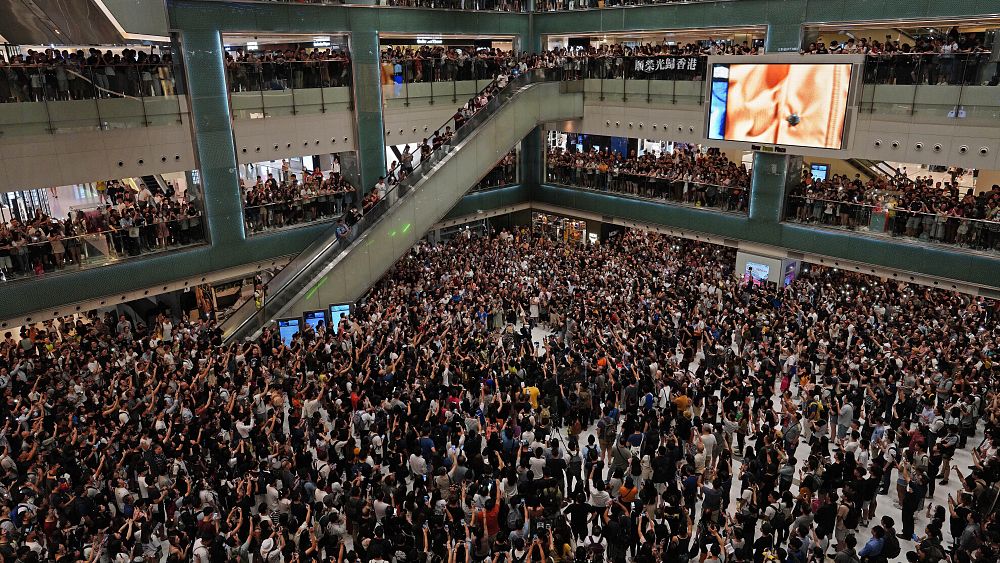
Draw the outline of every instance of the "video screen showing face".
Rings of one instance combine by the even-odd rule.
[[[835,149],[842,149],[852,68],[850,63],[814,64],[714,64],[712,72],[709,124],[709,139]]]

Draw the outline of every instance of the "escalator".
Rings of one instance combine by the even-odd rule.
[[[890,179],[895,177],[900,171],[883,161],[875,161],[864,159],[857,159],[853,158],[846,160],[850,165],[865,175],[870,179]]]
[[[155,192],[155,188],[159,187],[161,190],[165,187],[161,182],[159,177],[154,175],[145,175],[140,177],[142,183],[146,185],[150,190]]]
[[[299,317],[306,310],[325,310],[330,304],[355,301],[455,205],[465,193],[492,169],[501,158],[539,124],[579,118],[583,115],[583,96],[580,84],[559,82],[557,72],[537,70],[518,77],[457,131],[451,141],[418,165],[410,175],[401,181],[354,226],[349,236],[339,239],[334,226],[293,260],[269,282],[264,306],[259,311],[252,300],[235,312],[221,327],[227,342],[254,336],[275,317]]]

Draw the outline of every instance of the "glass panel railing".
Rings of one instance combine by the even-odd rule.
[[[377,0],[373,3],[377,6],[451,10],[519,12],[526,11],[528,4],[523,0]],[[244,0],[242,1],[258,2],[262,1],[320,5],[343,5],[348,3],[344,0]]]
[[[352,108],[351,77],[351,61],[344,59],[331,59],[327,60],[274,62],[270,61],[245,62],[241,61],[227,61],[226,68],[233,117],[237,119],[252,119],[288,115],[324,113],[328,111],[348,110]]]
[[[947,123],[966,122],[994,123],[1000,116],[1000,103],[997,99],[995,86],[1000,84],[997,63],[989,52],[972,52],[966,53],[894,54],[868,55],[863,72],[863,82],[859,105],[861,114],[879,114],[882,119],[897,116],[899,120]]]
[[[79,64],[63,60],[42,64],[0,63],[0,103],[47,102],[112,98],[137,98],[177,95],[173,66],[169,61],[129,64]]]
[[[490,84],[499,73],[509,71],[510,57],[481,56],[464,59],[414,56],[401,56],[384,53],[381,62],[381,76],[383,96],[387,108],[417,105],[430,105],[436,102],[457,103],[468,100]]]
[[[546,179],[549,184],[566,187],[603,193],[609,193],[634,198],[744,214],[748,212],[749,189],[745,187],[723,185],[624,172],[601,172],[561,165],[547,168]]]
[[[717,0],[538,0],[535,11],[542,12],[569,11],[631,7],[651,5],[662,5],[670,3],[689,3],[714,2]]]
[[[205,239],[201,214],[182,212],[179,218],[175,212],[166,217],[160,216],[124,220],[110,219],[118,225],[109,225],[108,218],[89,229],[81,224],[67,226],[61,222],[44,223],[28,227],[16,226],[10,230],[0,232],[0,277],[9,282],[31,280],[39,277],[71,272],[103,266],[123,260],[138,259],[161,253],[203,244]]]
[[[29,135],[90,130],[102,130],[173,124],[181,122],[181,102],[173,67],[169,63],[88,65],[76,65],[65,63],[53,63],[42,65],[0,65],[0,135]]]
[[[427,58],[383,55],[381,76],[386,107],[409,107],[415,105],[429,105],[439,101],[454,103],[465,100],[490,84],[498,74],[510,72],[511,67],[522,62],[532,69],[543,68],[552,73],[560,73],[563,80],[586,80],[586,91],[596,93],[600,100],[625,102],[643,100],[649,103],[682,104],[687,103],[702,104],[704,100],[704,75],[708,58],[702,55],[594,56],[514,55],[469,58],[462,61],[432,57]]]
[[[848,230],[868,235],[890,237],[924,243],[933,243],[983,251],[996,252],[1000,247],[1000,209],[989,209],[985,217],[963,216],[961,207],[935,213],[905,209],[882,204],[856,203],[796,195],[790,195],[787,201],[785,221],[820,227]]]
[[[870,55],[866,56],[863,78],[864,84],[921,85],[988,85],[997,75],[997,62],[991,60],[992,52],[967,52],[962,53],[890,53]]]
[[[479,183],[470,190],[470,192],[476,192],[485,191],[515,184],[518,180],[517,174],[518,170],[517,163],[517,155],[515,151],[507,155],[482,178]]]
[[[529,83],[556,80],[558,76],[542,71],[533,71],[514,79],[503,89],[492,94],[488,102],[473,115],[456,126],[453,134],[447,142],[443,142],[407,174],[398,169],[391,172],[399,180],[387,188],[384,194],[375,189],[366,199],[366,209],[361,216],[352,216],[352,221],[339,221],[336,227],[322,236],[294,259],[271,280],[261,308],[257,309],[256,303],[247,303],[234,313],[223,325],[222,329],[227,339],[238,339],[254,334],[270,322],[270,318],[290,302],[315,279],[316,275],[391,209],[419,182],[453,152],[453,148],[470,136],[483,123],[509,102],[521,88]]]
[[[286,228],[334,220],[343,216],[354,204],[354,188],[325,191],[314,196],[290,198],[279,201],[272,201],[244,206],[244,215],[246,232],[251,235]]]

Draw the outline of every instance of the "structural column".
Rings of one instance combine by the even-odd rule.
[[[352,63],[354,103],[357,127],[358,164],[361,185],[357,187],[360,193],[367,193],[373,188],[379,178],[385,174],[385,147],[379,54],[379,40],[377,30],[377,14],[366,12],[377,12],[377,10],[356,10],[365,14],[352,15],[352,31],[350,41]],[[365,25],[359,25],[358,19],[372,19]]]
[[[543,127],[537,126],[521,140],[521,151],[519,157],[519,182],[531,189],[543,183],[544,154],[545,146]]]
[[[757,152],[754,156],[754,163],[752,173],[752,190],[749,208],[749,217],[751,222],[776,223],[783,221],[783,212],[785,197],[788,189],[798,181],[802,163],[802,157],[782,154]]]
[[[778,243],[780,238],[778,224],[782,221],[786,194],[789,187],[798,181],[802,163],[801,157],[778,153],[754,152],[749,209],[749,220],[751,228],[757,231],[757,238],[766,240],[770,239],[772,243]],[[785,24],[769,24],[765,45],[767,52],[798,51],[801,38],[801,22],[792,21]]]
[[[186,80],[201,178],[204,205],[203,210],[210,242],[217,248],[241,244],[245,238],[242,205],[224,67],[224,51],[220,33],[214,30],[192,30],[183,32],[181,39],[184,66],[188,77],[195,76],[197,80]]]

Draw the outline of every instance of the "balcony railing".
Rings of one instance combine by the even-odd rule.
[[[352,109],[351,78],[351,62],[347,60],[318,60],[276,62],[266,61],[244,62],[229,61],[226,65],[227,80],[234,117],[244,119],[263,118],[282,115],[308,114]]]
[[[953,125],[962,123],[992,126],[1000,116],[1000,102],[997,97],[999,80],[997,63],[990,52],[945,54],[885,54],[868,56],[865,63],[859,107],[861,113],[877,114],[891,120],[895,115],[901,121],[914,121]]]
[[[355,192],[339,191],[284,201],[272,202],[256,205],[245,206],[244,213],[246,232],[253,234],[296,226],[318,223],[339,218],[351,207],[355,205]]]
[[[629,173],[593,172],[564,165],[547,167],[546,179],[548,183],[560,186],[606,193],[613,193],[633,198],[672,203],[729,212],[747,213],[749,197],[749,188],[737,187]]]
[[[35,102],[114,98],[172,96],[178,93],[172,65],[167,63],[81,65],[65,62],[53,62],[45,64],[0,64],[0,102]]]
[[[0,248],[0,271],[6,281],[30,280],[38,277],[104,266],[121,260],[134,259],[205,243],[202,216],[198,214],[169,220],[154,221],[137,227],[105,228],[82,234],[70,236],[47,236],[41,228],[30,236],[19,237],[15,240],[4,238],[5,243]],[[6,264],[4,257],[9,257],[10,265]]]
[[[523,0],[376,0],[374,5],[386,7],[400,7],[434,9],[476,11],[488,11],[519,12],[527,10],[527,2]],[[260,1],[318,5],[343,5],[347,3],[343,0],[247,0],[251,1]]]
[[[866,84],[921,85],[997,85],[997,64],[990,52],[946,53],[900,53],[867,55],[865,63],[863,81]]]
[[[485,191],[514,184],[518,181],[517,172],[518,168],[516,155],[512,162],[505,163],[501,161],[484,177],[480,181],[477,185],[472,188],[469,192],[476,192]]]
[[[523,12],[528,10],[527,0],[376,0],[376,6],[475,11]],[[596,9],[689,3],[716,2],[721,0],[538,0],[535,10],[539,12]],[[343,0],[243,0],[258,2],[278,2],[317,5],[342,5],[347,3]]]
[[[717,0],[537,0],[536,10],[540,12],[548,12],[629,7],[633,7],[655,5],[682,4],[708,2]]]
[[[853,231],[874,236],[883,236],[925,243],[934,243],[976,250],[996,252],[1000,246],[1000,217],[986,218],[961,217],[945,213],[933,213],[913,211],[882,204],[856,203],[794,195],[787,197],[786,221]]]
[[[173,124],[181,122],[180,90],[170,63],[138,64],[78,65],[61,62],[57,63],[25,65],[17,64],[0,65],[0,135],[24,135],[86,130],[100,130]]]

